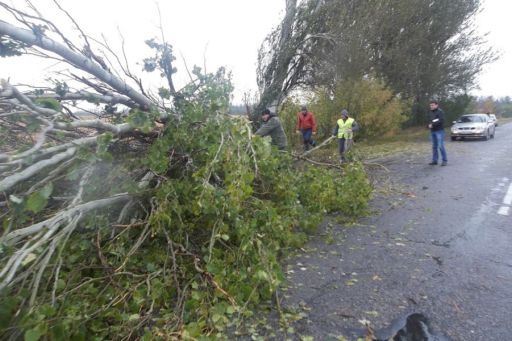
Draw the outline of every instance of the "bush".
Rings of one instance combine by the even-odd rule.
[[[309,100],[308,109],[314,113],[318,123],[318,138],[324,139],[330,136],[341,114],[341,109],[347,109],[350,114],[359,124],[361,128],[357,135],[362,138],[368,138],[379,137],[383,135],[392,135],[398,132],[405,119],[403,113],[407,111],[410,106],[408,102],[401,100],[379,80],[345,81],[337,85],[333,90],[323,89],[312,94]],[[299,101],[290,99],[283,104],[280,113],[288,133],[292,133],[291,129],[295,129],[296,115],[300,108]],[[300,139],[291,139],[296,144]]]

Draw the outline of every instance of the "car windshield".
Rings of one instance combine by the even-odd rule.
[[[456,122],[462,123],[479,122],[484,122],[483,118],[481,116],[475,115],[467,115],[460,117],[458,121]]]

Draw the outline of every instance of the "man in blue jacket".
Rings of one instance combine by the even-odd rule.
[[[430,111],[429,113],[430,123],[427,125],[431,132],[432,148],[433,155],[432,156],[432,160],[428,165],[437,165],[439,155],[438,151],[440,151],[442,159],[441,166],[447,166],[447,155],[446,150],[444,144],[444,127],[445,115],[443,111],[439,108],[439,103],[435,100],[430,100]]]

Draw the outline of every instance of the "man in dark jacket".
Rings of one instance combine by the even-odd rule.
[[[430,100],[430,109],[429,116],[430,122],[428,126],[431,132],[432,150],[432,160],[428,165],[437,165],[439,156],[438,149],[441,153],[442,161],[441,166],[447,166],[447,155],[444,144],[444,127],[445,115],[443,111],[439,108],[439,103],[435,100]]]
[[[262,126],[254,134],[264,137],[265,136],[271,136],[272,144],[276,145],[279,150],[285,150],[287,143],[287,138],[279,118],[273,113],[271,113],[269,109],[265,109],[262,113],[262,119],[264,122]]]

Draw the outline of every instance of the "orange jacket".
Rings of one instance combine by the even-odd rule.
[[[313,113],[308,111],[305,116],[303,112],[299,112],[297,115],[297,119],[296,130],[312,128],[312,130],[316,132],[317,128],[316,120],[315,119]]]

